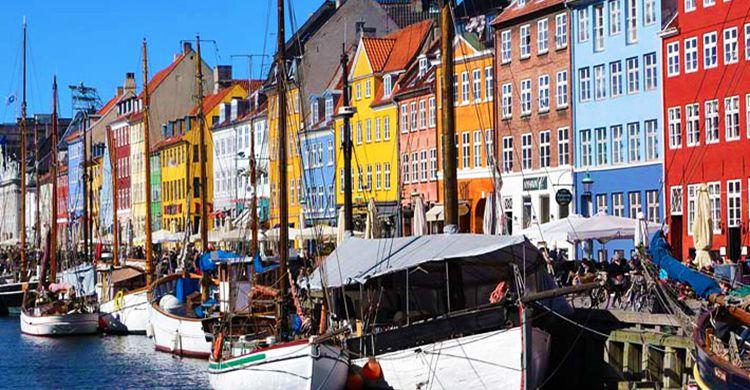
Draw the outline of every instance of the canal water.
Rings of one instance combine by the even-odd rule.
[[[0,317],[0,388],[69,389],[104,389],[127,388],[132,389],[177,388],[199,389],[208,388],[207,362],[203,360],[177,358],[167,354],[154,351],[152,340],[144,336],[95,336],[64,338],[40,338],[21,334],[18,316]]]

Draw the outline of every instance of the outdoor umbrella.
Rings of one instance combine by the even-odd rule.
[[[345,212],[343,207],[339,208],[338,216],[337,229],[336,244],[338,247],[342,243],[345,237],[346,228],[345,225]]]
[[[492,191],[487,198],[486,201],[483,219],[483,233],[489,235],[498,235],[502,233],[502,219],[499,200],[496,191]]]
[[[641,247],[647,248],[649,244],[649,233],[648,224],[642,212],[639,212],[636,222],[635,232],[634,237],[634,245],[636,248]]]
[[[426,215],[424,206],[421,195],[414,198],[414,213],[412,223],[412,236],[421,236],[427,234],[427,230]]]
[[[377,207],[374,202],[373,198],[370,198],[368,204],[367,209],[367,213],[365,233],[364,239],[372,239],[379,238],[379,225]]]
[[[702,184],[698,191],[697,202],[692,229],[694,245],[696,249],[696,255],[695,262],[701,267],[706,266],[711,264],[711,259],[708,251],[712,248],[713,222],[711,216],[710,204],[708,191],[706,185]]]

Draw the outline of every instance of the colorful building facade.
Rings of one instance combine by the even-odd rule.
[[[670,227],[670,241],[676,254],[685,259],[693,255],[694,246],[691,228],[694,223],[698,190],[704,184],[708,189],[714,229],[712,255],[715,259],[722,258],[736,260],[747,257],[750,236],[748,232],[749,211],[750,164],[750,79],[741,75],[750,58],[750,3],[739,1],[679,1],[677,15],[670,19],[662,33],[661,48],[665,66],[660,74],[664,81],[664,122],[665,156],[664,156],[666,220]]]

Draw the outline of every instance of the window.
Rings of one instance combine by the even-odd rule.
[[[597,194],[596,197],[596,205],[597,213],[602,213],[606,214],[608,213],[607,200],[607,195],[605,194]]]
[[[507,63],[511,61],[511,32],[510,30],[506,30],[501,32],[501,63]]]
[[[598,65],[594,67],[594,94],[595,100],[603,100],[606,96],[606,78],[604,65]]]
[[[740,227],[741,221],[741,184],[740,180],[727,181],[727,202],[728,212],[727,225],[729,228]]]
[[[721,233],[721,226],[721,187],[719,182],[713,182],[707,184],[708,190],[709,198],[711,209],[711,213],[713,224],[713,228],[715,233]]]
[[[371,96],[371,80],[367,79],[365,83],[365,96],[366,98],[370,98]]]
[[[628,192],[629,210],[629,218],[634,218],[632,219],[638,218],[638,212],[642,212],[642,208],[641,193],[639,192]]]
[[[411,102],[410,105],[410,127],[411,131],[415,131],[418,130],[417,111],[417,103],[415,102]]]
[[[714,100],[705,102],[705,118],[706,140],[706,144],[715,143],[719,141],[719,121],[718,100]]]
[[[485,156],[486,156],[485,160],[487,165],[491,167],[494,166],[494,130],[488,128],[485,132]]]
[[[592,165],[592,147],[591,130],[587,129],[585,130],[581,130],[581,166],[587,167]]]
[[[649,161],[657,160],[659,156],[660,147],[658,141],[658,137],[657,120],[646,120],[644,123],[645,128],[646,146],[646,160]]]
[[[567,47],[567,15],[563,13],[555,16],[556,27],[555,38],[556,49],[561,49]]]
[[[695,215],[697,203],[697,199],[698,185],[687,185],[688,194],[687,217],[688,234],[692,235],[693,222],[695,218]]]
[[[627,83],[627,94],[637,93],[639,90],[639,60],[637,57],[626,59]]]
[[[739,139],[739,99],[738,95],[737,96],[725,98],[725,131],[726,141],[730,141]]]
[[[640,127],[639,123],[630,123],[626,126],[628,127],[629,143],[628,141],[629,151],[629,162],[637,162],[641,160],[640,147],[641,142],[640,135]]]
[[[746,24],[744,27],[744,33],[745,55],[746,59],[750,59],[750,24]]]
[[[458,102],[458,92],[459,94],[458,87],[458,75],[456,74],[454,74],[453,81],[453,96],[454,102]]]
[[[431,150],[430,148],[430,180],[436,180],[437,178],[438,165],[437,162],[437,153],[436,148],[432,148]]]
[[[595,131],[596,157],[596,165],[608,165],[608,152],[607,148],[608,144],[606,128],[596,128]]]
[[[419,59],[419,65],[418,76],[420,77],[424,76],[428,68],[429,63],[426,57],[422,57],[420,58]]]
[[[622,95],[623,91],[622,81],[623,83],[622,62],[620,61],[610,62],[610,93],[612,97],[616,97]]]
[[[652,53],[644,55],[644,90],[652,90],[657,88],[658,80],[658,75],[656,55],[655,53]]]
[[[543,168],[549,167],[551,162],[550,155],[551,150],[550,143],[550,131],[543,131],[539,133],[539,153],[540,167]]]
[[[537,38],[538,54],[543,54],[548,52],[548,40],[549,42],[548,33],[548,19],[545,18],[538,21],[537,24]]]
[[[623,193],[612,193],[612,215],[619,217],[624,217],[624,210]]]
[[[328,140],[327,146],[328,152],[328,165],[333,165],[335,160],[334,147],[334,141],[332,140]]]
[[[462,72],[461,77],[462,84],[461,85],[461,91],[462,103],[468,103],[469,101],[469,76],[468,72]]]
[[[470,168],[470,133],[465,131],[462,135],[462,168],[466,169]]]
[[[391,136],[390,127],[390,117],[385,115],[383,125],[384,139],[386,140],[390,140]]]
[[[512,118],[512,83],[507,83],[502,85],[502,118]]]
[[[558,109],[562,108],[566,108],[568,105],[568,75],[567,71],[558,71],[556,78],[556,105]]]
[[[633,43],[637,42],[638,38],[637,25],[638,25],[637,14],[637,0],[625,0],[627,5],[626,14],[627,41],[629,43]]]
[[[724,40],[724,63],[727,64],[736,63],[738,60],[738,31],[737,27],[733,27],[724,30],[723,36]]]
[[[699,106],[696,102],[695,104],[690,104],[685,106],[686,112],[686,128],[687,146],[694,146],[699,144],[700,135],[699,120]]]
[[[620,34],[622,30],[621,25],[621,13],[620,0],[609,0],[608,4],[609,8],[609,35],[615,35]]]
[[[506,173],[512,171],[513,167],[513,137],[509,136],[503,138],[503,169]]]
[[[426,101],[422,99],[419,103],[419,122],[420,128],[424,129],[427,128],[427,118]]]
[[[531,98],[531,79],[526,79],[521,81],[521,115],[529,115],[531,112],[531,105],[532,107]]]
[[[429,127],[435,127],[436,123],[436,102],[434,97],[430,97],[429,100],[428,107]]]
[[[717,59],[717,47],[718,35],[715,31],[710,33],[704,34],[703,38],[704,44],[704,69],[716,68],[718,62]]]
[[[549,86],[550,82],[549,75],[541,75],[538,80],[538,96],[539,111],[544,112],[549,111],[550,102],[549,99],[549,93],[550,95]]]
[[[482,157],[483,135],[483,130],[476,130],[473,134],[473,167],[476,168],[482,167]]]
[[[659,192],[655,190],[647,190],[646,193],[647,200],[646,217],[647,220],[656,223],[660,222],[660,211]]]
[[[384,96],[387,97],[391,95],[392,91],[392,79],[391,75],[385,75],[383,78],[383,82]]]
[[[403,179],[402,179],[404,184],[408,184],[410,181],[411,175],[410,177],[409,166],[409,153],[404,153],[402,156],[402,175]]]
[[[697,52],[698,54],[697,43],[697,38],[693,37],[693,38],[686,39],[684,43],[685,47],[685,73],[691,73],[696,72],[698,68],[698,59]]]
[[[377,142],[381,141],[381,119],[380,117],[376,117],[375,122],[375,142]]]
[[[601,4],[594,5],[594,51],[600,51],[604,50],[604,15],[603,4],[599,3]]]
[[[523,59],[530,57],[530,25],[524,25],[520,27],[519,37],[520,53],[520,58]]]
[[[373,189],[372,182],[373,182],[372,177],[372,165],[368,164],[366,167],[366,188],[369,192]]]
[[[385,164],[384,162],[384,185],[386,190],[389,190],[391,187],[391,167],[390,163],[386,162]]]
[[[527,133],[522,135],[522,169],[527,170],[532,168],[532,133]]]
[[[579,97],[580,101],[585,102],[591,100],[591,81],[590,68],[580,68],[579,71]]]
[[[578,42],[585,42],[589,40],[589,15],[588,8],[583,8],[578,10]]]
[[[409,129],[409,119],[408,108],[407,104],[403,104],[401,107],[401,132],[404,133],[408,133]]]
[[[368,143],[372,142],[372,132],[371,119],[367,119],[365,123],[366,127],[366,142]]]
[[[622,125],[616,125],[611,127],[613,156],[612,155],[613,164],[621,164],[625,162],[623,129]]]
[[[747,137],[750,138],[750,94],[746,95],[746,125]]]
[[[362,125],[361,121],[358,121],[357,124],[356,140],[357,144],[362,144],[363,139],[362,130]]]
[[[679,42],[672,42],[667,45],[667,54],[668,76],[670,77],[679,75],[680,71],[680,47]]]
[[[494,91],[493,74],[493,68],[493,66],[485,67],[485,100],[489,101],[493,100]]]
[[[472,73],[472,90],[474,101],[477,102],[481,101],[481,69],[475,69]]]
[[[360,100],[361,98],[361,82],[357,82],[356,84],[355,82],[355,98],[356,100]]]
[[[559,128],[558,131],[558,165],[566,165],[570,164],[570,155],[569,132],[569,128]]]
[[[652,24],[656,22],[656,6],[655,4],[656,0],[643,0],[644,2],[643,6],[644,10],[644,25],[648,25]]]
[[[696,8],[696,0],[684,0],[684,6],[685,12],[694,11]]]
[[[427,165],[428,164],[427,157],[427,152],[426,150],[422,150],[421,152],[420,150],[420,179],[423,183],[427,181],[428,172]]]
[[[672,215],[682,215],[683,211],[682,212],[683,194],[683,188],[680,186],[674,186],[670,188],[670,211]]]

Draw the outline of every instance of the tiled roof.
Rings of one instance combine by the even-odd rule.
[[[371,65],[373,72],[380,72],[383,68],[387,61],[392,48],[395,42],[395,39],[377,38],[363,38],[362,40],[364,48]]]
[[[564,3],[567,0],[527,0],[524,5],[519,5],[517,0],[515,0],[490,24],[494,25],[501,24],[517,18],[537,12],[556,5]]]
[[[216,106],[221,103],[224,98],[231,92],[236,85],[241,85],[246,91],[249,85],[248,80],[237,80],[231,83],[233,84],[225,88],[214,94],[208,95],[204,97],[203,102],[203,110],[204,114],[206,113]],[[189,115],[194,116],[198,114],[198,107],[197,105],[191,109]]]
[[[418,52],[427,36],[432,26],[432,21],[426,20],[406,27],[386,36],[387,39],[394,39],[395,41],[387,61],[383,68],[383,72],[390,72],[404,69]]]
[[[100,116],[104,116],[108,113],[110,109],[112,109],[123,95],[117,95],[112,98],[97,111],[96,115]]]
[[[178,143],[182,141],[182,135],[179,135],[171,137],[160,140],[157,144],[152,147],[152,151],[159,150]]]

